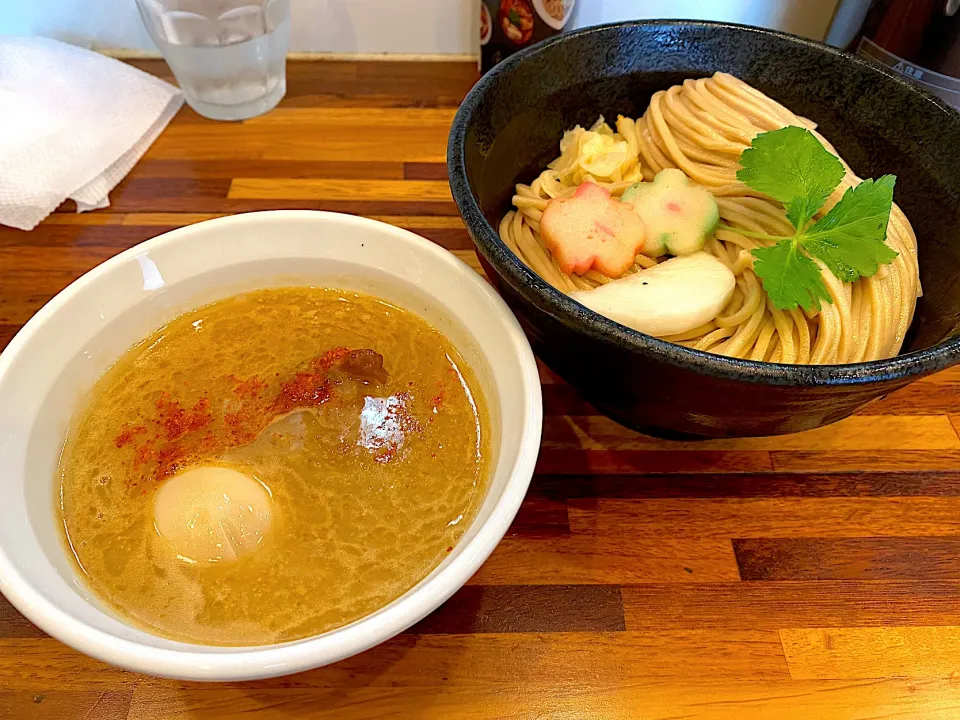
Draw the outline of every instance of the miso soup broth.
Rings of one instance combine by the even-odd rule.
[[[59,468],[59,512],[68,548],[91,591],[133,624],[174,640],[215,645],[258,645],[294,640],[331,630],[377,610],[419,582],[454,548],[483,499],[488,467],[488,418],[475,377],[449,341],[420,317],[372,297],[330,289],[279,288],[257,291],[224,300],[179,317],[131,348],[102,376],[69,429]]]

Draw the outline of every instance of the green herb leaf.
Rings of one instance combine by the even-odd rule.
[[[820,268],[817,264],[802,252],[794,238],[784,238],[774,246],[754,249],[752,253],[755,259],[753,268],[756,275],[760,278],[769,297],[776,307],[783,309],[793,308],[799,306],[806,310],[820,309],[821,300],[831,303],[831,298],[822,280]]]
[[[789,126],[778,130],[760,134],[754,138],[751,147],[742,152],[737,179],[750,187],[771,197],[785,205],[788,219],[801,232],[844,177],[845,171],[839,159],[827,151],[812,133],[804,128]]]
[[[521,24],[521,18],[519,12],[515,9],[511,9],[508,13],[508,19],[510,23],[519,28]]]
[[[803,234],[802,241],[804,249],[810,254],[822,260],[838,278],[845,282],[854,282],[862,277],[870,277],[877,272],[879,264],[887,264],[897,257],[897,253],[884,243],[885,239],[896,178],[891,175],[886,175],[875,181],[867,179],[854,188],[848,189],[839,202]]]
[[[844,177],[845,171],[841,162],[824,148],[813,134],[804,128],[788,127],[755,136],[751,146],[742,153],[738,180],[784,204],[788,218],[797,230],[792,238],[783,238],[743,230],[748,237],[777,241],[774,246],[753,249],[754,269],[774,305],[782,310],[801,306],[806,310],[819,309],[822,301],[831,302],[818,265],[812,258],[819,259],[840,281],[849,282],[874,275],[881,264],[888,264],[898,255],[885,242],[896,177],[887,174],[876,181],[868,180],[849,190],[828,213],[811,225],[810,221]]]

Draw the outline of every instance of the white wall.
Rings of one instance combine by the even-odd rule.
[[[42,35],[89,47],[109,47],[124,48],[153,47],[143,26],[133,0],[0,0],[0,34],[21,35]]]
[[[478,0],[292,0],[294,21],[290,50],[343,53],[392,53],[469,55],[477,52]],[[771,27],[823,39],[837,0],[580,0],[574,20],[578,26],[636,18],[693,18],[723,20]],[[0,34],[40,34],[90,47],[153,50],[153,45],[142,25],[133,0],[0,0]]]
[[[576,21],[579,26],[633,19],[700,19],[732,22],[767,27],[822,40],[825,36],[838,0],[582,0],[576,11]]]
[[[476,0],[292,0],[291,52],[442,54],[474,54],[478,53],[479,11],[474,12]],[[43,35],[89,47],[140,50],[156,50],[142,24],[134,0],[0,0],[0,34]]]

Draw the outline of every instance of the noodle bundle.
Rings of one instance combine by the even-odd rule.
[[[582,182],[594,181],[618,197],[638,180],[650,181],[664,168],[678,168],[694,183],[708,190],[715,198],[723,224],[703,247],[735,274],[736,286],[730,302],[713,321],[682,334],[662,339],[728,357],[792,364],[845,364],[891,357],[899,352],[920,294],[916,236],[904,213],[894,204],[888,221],[886,243],[899,255],[874,275],[844,284],[820,260],[816,260],[831,300],[818,311],[780,310],[771,302],[754,272],[751,250],[773,243],[748,237],[736,231],[788,237],[794,232],[782,205],[736,180],[741,154],[758,134],[793,125],[811,130],[827,150],[836,155],[834,148],[815,131],[815,124],[799,116],[733,76],[720,72],[710,78],[688,81],[655,94],[640,119],[618,118],[615,131],[601,120],[588,131],[578,127],[564,135],[560,156],[529,185],[517,184],[512,209],[500,222],[500,237],[526,265],[561,292],[591,289],[613,280],[591,269],[581,276],[562,273],[540,235],[540,219],[551,198],[571,197]],[[849,188],[862,182],[844,161],[845,176],[816,217],[826,214]],[[658,261],[639,254],[630,273],[654,266]]]

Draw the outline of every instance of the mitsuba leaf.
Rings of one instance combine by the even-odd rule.
[[[839,159],[826,150],[817,138],[808,129],[789,126],[778,130],[760,134],[754,138],[751,147],[742,152],[737,179],[752,188],[784,204],[790,221],[799,232],[803,229],[844,177],[845,171]]]
[[[756,275],[760,278],[771,301],[778,309],[787,309],[799,306],[805,310],[820,310],[821,301],[832,302],[829,294],[822,280],[820,268],[816,263],[803,253],[793,239],[785,238],[774,246],[754,249],[752,253],[755,259],[753,268]]]
[[[880,264],[890,263],[898,254],[885,243],[887,228],[896,178],[891,175],[886,175],[877,180],[865,180],[858,186],[848,189],[839,202],[803,234],[801,241],[805,250],[811,255],[823,261],[838,278],[845,282],[854,282],[862,277],[870,277],[876,273]]]
[[[805,128],[786,127],[775,131],[759,134],[742,154],[737,178],[746,185],[784,204],[787,216],[797,232],[791,237],[783,238],[743,230],[749,237],[777,241],[773,246],[753,249],[754,270],[773,304],[781,309],[819,310],[822,302],[831,302],[817,258],[842,282],[853,282],[876,273],[880,265],[892,262],[898,254],[885,243],[896,178],[890,174],[875,180],[867,180],[848,190],[831,210],[811,225],[811,220],[845,176],[845,169],[839,159],[825,149],[815,135]]]

